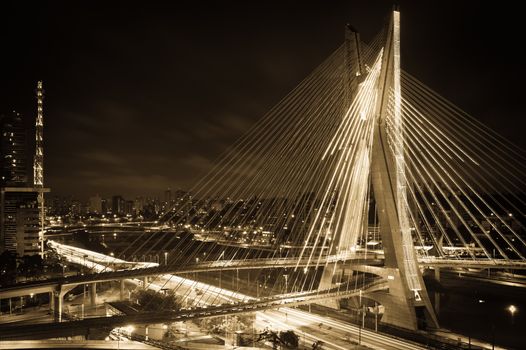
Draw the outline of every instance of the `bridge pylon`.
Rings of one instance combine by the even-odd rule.
[[[380,76],[376,90],[375,121],[370,154],[369,173],[375,200],[385,260],[384,268],[370,267],[351,267],[355,271],[372,273],[386,279],[389,287],[388,291],[377,291],[364,296],[378,302],[384,306],[384,314],[381,323],[414,330],[429,327],[438,327],[438,322],[427,292],[418,263],[412,239],[406,190],[407,184],[405,173],[403,126],[401,113],[400,58],[400,11],[394,10],[387,28],[385,44],[383,50]],[[363,74],[363,64],[360,60],[361,52],[359,37],[349,26],[346,36],[346,60],[345,64],[346,76],[359,76]],[[342,280],[346,272],[342,263],[332,263],[326,267],[320,282],[320,290]],[[341,243],[352,241],[347,236],[352,233],[342,230],[339,237],[334,238],[340,241],[338,250],[350,250]],[[356,90],[356,85],[349,84],[344,76],[345,89],[351,92],[346,95],[352,98]],[[325,306],[336,306],[335,302],[326,301]],[[390,137],[389,133],[395,133],[394,137]],[[333,276],[340,280],[335,282]],[[354,237],[354,245],[358,237]]]

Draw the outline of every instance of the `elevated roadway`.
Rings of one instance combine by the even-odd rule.
[[[79,285],[128,279],[142,279],[154,276],[173,274],[180,275],[205,272],[259,269],[322,267],[327,263],[340,262],[351,268],[355,266],[357,270],[362,270],[366,266],[382,266],[383,262],[378,253],[365,254],[360,252],[360,257],[340,256],[329,256],[321,259],[317,265],[308,259],[287,258],[267,259],[226,260],[209,261],[175,266],[161,266],[155,263],[133,263],[95,252],[50,241],[51,246],[71,261],[88,267],[96,272],[82,275],[65,277],[39,281],[32,281],[2,288],[0,290],[0,299],[12,298],[31,294],[52,293],[60,289],[69,290]],[[526,269],[526,261],[499,260],[447,259],[428,257],[421,257],[418,262],[422,267],[445,268],[501,269]]]
[[[99,328],[113,328],[130,324],[151,324],[182,321],[211,317],[248,313],[285,307],[291,307],[306,304],[325,299],[339,299],[358,295],[362,293],[370,293],[387,289],[388,285],[386,281],[374,279],[360,289],[342,290],[335,288],[323,291],[316,291],[300,293],[291,293],[262,298],[253,298],[240,302],[189,309],[183,309],[179,311],[162,311],[137,313],[130,315],[122,315],[107,317],[97,317],[81,320],[56,323],[13,325],[3,325],[0,329],[0,336],[1,340],[29,339],[27,338],[38,339],[63,336],[84,335],[89,334],[90,329]]]

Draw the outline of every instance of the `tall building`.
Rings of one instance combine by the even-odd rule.
[[[112,198],[112,213],[115,214],[123,214],[125,210],[125,202],[124,198],[120,195],[114,195]]]
[[[133,215],[134,213],[134,201],[132,200],[127,200],[125,201],[124,210],[124,214],[129,215]]]
[[[28,160],[29,156],[26,136],[27,132],[22,116],[15,112],[0,116],[0,253],[6,250],[16,252],[19,256],[39,254],[43,254],[44,234],[44,202],[43,193],[50,190],[43,187],[43,95],[42,82],[37,83],[37,103],[36,132],[35,139],[36,147],[34,155],[34,172],[28,172]]]
[[[28,181],[26,143],[26,131],[24,126],[24,122],[20,114],[14,111],[9,114],[0,116],[0,153],[1,151],[0,164],[1,180],[2,186],[15,187],[28,187]]]
[[[135,215],[139,215],[142,212],[145,205],[145,201],[143,197],[136,197],[134,201],[134,213]]]
[[[108,199],[102,198],[101,200],[101,204],[102,214],[108,214],[106,213],[110,212],[110,204]]]
[[[98,194],[89,198],[89,211],[90,213],[99,214],[103,213],[102,208],[102,199]]]
[[[17,253],[19,256],[40,254],[40,239],[39,235],[40,229],[40,221],[38,197],[38,193],[31,188],[25,187],[1,187],[1,201],[2,205],[0,223],[1,221],[1,231],[2,251],[6,250]]]
[[[172,193],[170,188],[168,188],[164,193],[164,202],[168,204],[170,204],[172,199]]]

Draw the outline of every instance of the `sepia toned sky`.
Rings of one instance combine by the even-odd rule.
[[[0,112],[18,110],[32,125],[36,107],[34,91],[37,80],[43,79],[45,92],[45,182],[55,194],[86,198],[94,194],[134,196],[159,194],[166,188],[187,188],[209,169],[214,159],[342,43],[345,23],[349,22],[360,31],[364,40],[370,40],[385,21],[392,7],[391,1],[179,1],[46,1],[3,1],[0,5],[2,54]],[[515,1],[401,1],[402,67],[463,109],[522,147],[526,147],[523,83],[526,79],[521,52],[525,43],[521,12]]]

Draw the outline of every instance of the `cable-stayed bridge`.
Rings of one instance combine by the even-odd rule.
[[[164,213],[161,221],[175,233],[163,241],[157,241],[152,233],[141,234],[115,257],[92,263],[97,274],[39,283],[42,288],[52,286],[57,309],[66,291],[56,287],[153,276],[161,289],[169,289],[198,305],[206,298],[222,296],[211,284],[199,285],[203,292],[198,296],[188,285],[202,283],[186,275],[245,269],[275,272],[269,296],[254,299],[235,290],[235,304],[216,307],[219,313],[242,311],[280,307],[285,300],[304,303],[318,302],[337,308],[339,298],[353,298],[357,293],[384,306],[383,323],[409,329],[440,326],[422,277],[422,267],[434,267],[436,274],[442,268],[455,267],[524,269],[526,251],[523,192],[526,155],[523,151],[446,100],[401,68],[400,13],[393,10],[389,23],[368,43],[364,43],[356,30],[347,25],[344,43],[225,153],[220,158],[211,172],[198,182],[186,197]],[[132,270],[122,257],[156,250],[167,252],[170,259],[165,266],[136,265]],[[221,236],[223,241],[186,239],[176,232],[187,232],[190,226],[205,236]],[[175,311],[155,314],[155,321],[171,321]],[[258,241],[264,241],[273,249],[264,251],[250,248]],[[137,322],[152,322],[152,314],[128,319]],[[0,290],[0,295],[8,295],[27,285]],[[65,247],[50,243],[57,252]],[[86,265],[81,256],[74,263]]]

